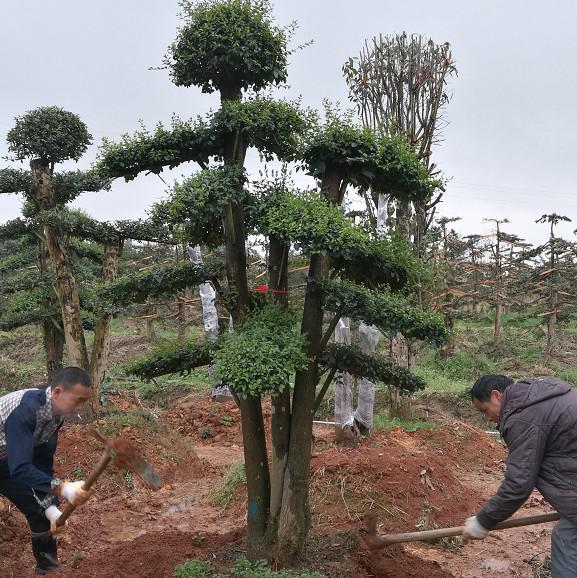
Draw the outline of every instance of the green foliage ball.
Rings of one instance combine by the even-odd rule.
[[[279,393],[289,386],[291,376],[295,370],[304,368],[307,362],[303,337],[298,333],[293,316],[273,305],[266,305],[263,309],[251,313],[237,330],[225,337],[215,357],[217,373],[221,379],[242,397],[257,396],[267,392]]]
[[[22,116],[16,118],[15,126],[7,133],[8,150],[16,160],[34,159],[38,158],[51,163],[58,163],[68,160],[79,160],[93,139],[80,117],[59,107],[52,106],[50,107],[41,107],[28,112]]]
[[[192,2],[185,0],[181,3],[185,23],[179,30],[176,40],[169,48],[164,63],[170,70],[172,81],[178,86],[199,86],[205,94],[220,91],[225,97],[238,98],[241,90],[251,89],[258,91],[271,84],[280,84],[287,79],[287,31],[273,25],[271,5],[265,0],[227,0]]]

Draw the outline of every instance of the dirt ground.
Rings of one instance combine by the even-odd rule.
[[[545,557],[551,528],[542,526],[505,531],[464,547],[456,541],[390,547],[371,555],[357,539],[366,513],[378,513],[381,533],[410,531],[462,524],[497,487],[502,473],[505,450],[495,438],[464,422],[438,415],[439,428],[410,433],[400,429],[374,434],[352,450],[335,445],[333,431],[325,426],[315,426],[315,446],[311,466],[313,527],[302,565],[331,577],[424,578],[532,578],[530,559]],[[164,487],[154,493],[127,472],[108,471],[98,482],[95,497],[72,516],[67,530],[60,539],[60,557],[66,568],[56,576],[83,578],[171,578],[174,566],[189,558],[202,558],[221,568],[231,566],[244,549],[245,493],[241,490],[224,510],[213,503],[211,493],[221,485],[229,467],[243,460],[238,410],[231,404],[214,404],[203,396],[195,395],[185,398],[163,414],[128,423],[115,422],[121,436],[135,444],[160,473]],[[29,578],[33,565],[27,528],[21,514],[0,498],[0,554],[2,578]],[[56,462],[57,475],[72,479],[83,478],[97,460],[102,448],[83,426],[71,425],[62,431]],[[548,511],[540,496],[534,495],[518,515],[528,515]],[[112,399],[122,411],[135,411],[135,404],[125,399]],[[109,431],[115,421],[110,418],[97,422],[101,431]]]

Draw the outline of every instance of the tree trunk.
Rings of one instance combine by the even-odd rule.
[[[46,243],[49,252],[56,281],[56,286],[62,312],[62,317],[68,360],[69,365],[76,366],[88,370],[89,366],[87,350],[81,321],[80,306],[77,288],[70,261],[66,250],[64,238],[57,225],[43,224],[43,230]],[[47,162],[40,159],[33,159],[31,163],[31,167],[36,196],[41,208],[45,211],[54,207],[51,183],[51,170]]]
[[[96,417],[100,410],[100,403],[101,383],[108,366],[108,362],[110,349],[110,332],[112,315],[108,314],[101,314],[97,320],[94,335],[94,339],[90,364],[90,372],[93,392],[89,409],[90,417]],[[106,244],[104,250],[102,279],[104,283],[110,283],[116,279],[118,272],[118,264],[122,248],[122,242],[119,242]]]
[[[289,448],[291,413],[291,391],[288,382],[285,389],[277,395],[272,396],[272,411],[271,420],[272,442],[271,485],[270,516],[268,526],[268,544],[273,545],[276,541],[282,501],[284,480]],[[274,237],[270,237],[269,242],[268,269],[268,285],[273,297],[274,301],[284,308],[288,307],[288,267],[289,245]]]
[[[400,235],[410,243],[411,229],[411,206],[409,201],[399,200],[397,205],[396,214],[396,228]]]
[[[557,290],[558,284],[558,274],[556,268],[556,248],[555,239],[553,233],[553,222],[551,225],[550,248],[550,261],[549,266],[552,271],[549,283],[550,289],[549,307],[551,312],[548,316],[547,323],[547,347],[550,353],[555,340],[557,320],[558,294]]]
[[[52,318],[43,320],[43,333],[44,345],[46,356],[46,365],[47,379],[48,383],[52,383],[56,372],[63,367],[64,336],[61,328],[58,327],[55,319]]]
[[[43,320],[43,337],[46,360],[46,368],[47,382],[52,383],[57,371],[63,367],[64,339],[63,331],[61,325],[61,319],[51,318]],[[38,258],[41,277],[44,278],[49,268],[49,256],[47,248],[43,240],[39,238],[38,245]],[[45,309],[49,309],[51,305],[50,299],[46,299],[44,302]]]
[[[264,555],[266,547],[266,531],[270,506],[270,476],[260,396],[245,399],[239,398],[239,405],[241,412],[243,440],[248,498],[247,525],[247,544],[249,557],[255,558]],[[225,207],[223,217],[226,268],[229,296],[228,306],[234,325],[237,326],[249,308],[249,297],[245,241],[246,237],[243,204],[239,200],[229,202]],[[243,167],[247,148],[239,131],[228,136],[224,149],[224,165],[230,167]],[[221,100],[240,100],[240,90],[227,93],[221,92]]]
[[[62,316],[68,361],[69,365],[89,370],[88,356],[82,324],[79,298],[72,268],[61,237],[56,227],[46,225],[44,230],[56,277],[56,284],[62,312]]]
[[[187,322],[186,307],[186,290],[179,292],[177,297],[178,305],[177,322],[178,340],[182,342],[186,337]]]
[[[500,341],[501,337],[502,329],[501,314],[502,316],[502,305],[500,301],[497,301],[495,305],[495,310],[494,333],[494,338],[496,342]]]
[[[497,222],[497,233],[495,251],[495,262],[496,266],[495,271],[495,312],[494,335],[495,342],[499,342],[501,338],[502,326],[501,318],[502,312],[502,269],[500,243],[500,235],[499,222]]]
[[[270,481],[264,424],[260,397],[249,397],[245,399],[239,397],[239,405],[241,413],[245,466],[248,496],[247,515],[247,545],[249,558],[256,559],[268,556],[268,544],[266,532],[270,509]]]
[[[306,292],[302,322],[302,332],[307,338],[306,352],[309,359],[308,368],[297,371],[293,397],[288,460],[285,474],[282,503],[279,524],[277,556],[281,562],[287,564],[293,561],[301,552],[310,525],[309,494],[310,463],[315,394],[319,378],[317,355],[322,336],[323,313],[320,294],[309,285]],[[328,258],[320,255],[312,255],[309,272],[309,280],[323,279],[328,272]]]
[[[306,289],[301,328],[302,333],[306,336],[306,351],[309,362],[307,368],[296,372],[292,409],[288,459],[285,473],[282,502],[279,523],[277,557],[283,563],[290,563],[299,555],[303,548],[310,524],[309,491],[312,427],[316,389],[319,379],[318,356],[322,338],[323,320],[323,312],[321,295],[310,282],[328,277],[330,265],[330,257],[317,254],[311,256],[308,279],[309,283]],[[326,171],[321,187],[322,191],[330,203],[337,204],[339,200],[340,178],[334,171]]]

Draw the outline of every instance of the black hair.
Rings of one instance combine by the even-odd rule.
[[[504,392],[506,388],[514,382],[512,379],[504,375],[496,374],[489,374],[481,377],[477,380],[471,389],[471,398],[483,402],[489,401],[493,390]]]
[[[78,384],[88,387],[92,387],[92,381],[88,373],[83,369],[78,367],[70,366],[61,369],[57,372],[53,380],[53,385],[62,387],[63,391],[68,391]]]

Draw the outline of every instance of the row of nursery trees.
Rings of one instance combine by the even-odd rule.
[[[0,171],[0,192],[23,196],[23,216],[0,227],[0,270],[5,272],[0,283],[0,330],[35,322],[43,327],[49,373],[60,365],[65,351],[67,362],[88,369],[95,382],[93,414],[98,413],[99,387],[107,365],[112,317],[133,304],[177,297],[192,286],[211,284],[219,307],[230,316],[234,332],[227,331],[200,342],[176,342],[131,363],[130,372],[146,379],[212,364],[240,407],[248,494],[247,541],[250,554],[290,562],[301,552],[310,524],[308,496],[313,416],[337,370],[411,392],[425,384],[389,356],[362,353],[357,347],[330,341],[340,319],[347,318],[374,326],[390,338],[441,344],[447,336],[442,319],[424,307],[423,288],[428,275],[420,255],[439,184],[429,160],[433,132],[422,132],[416,119],[428,118],[427,98],[437,98],[437,110],[444,93],[427,93],[423,87],[445,84],[444,76],[426,66],[413,75],[416,111],[405,130],[392,121],[388,130],[364,119],[360,125],[328,108],[323,118],[295,102],[272,99],[262,91],[286,82],[289,30],[275,26],[269,5],[263,1],[221,0],[182,4],[184,21],[163,62],[174,84],[220,95],[220,107],[208,115],[124,137],[120,142],[104,142],[95,168],[85,172],[56,170],[62,161],[80,159],[92,139],[78,116],[54,107],[37,109],[19,118],[7,137],[10,152],[16,160],[29,162],[30,170],[7,168]],[[143,173],[158,173],[185,163],[196,163],[199,171],[173,185],[164,201],[150,208],[148,220],[99,222],[67,205],[84,192],[105,190],[115,178],[133,179]],[[291,163],[311,176],[316,184],[306,191],[294,187],[286,170],[268,179],[251,182],[244,167],[248,149],[256,149],[264,160]],[[124,247],[139,247],[133,241],[177,247],[191,259],[161,259],[157,265],[141,269],[133,254],[120,258]],[[396,213],[389,227],[364,226],[363,219],[342,209],[351,190],[373,203],[373,212]],[[255,292],[248,268],[249,236],[265,239],[266,289]],[[289,283],[289,257],[296,250],[308,268],[297,300]],[[261,401],[265,395],[272,399],[272,457],[269,464]],[[437,55],[445,75],[451,68],[448,47],[420,46]],[[402,57],[415,43],[403,36],[395,38]],[[207,248],[212,256],[203,260],[197,248]],[[423,149],[416,147],[425,133],[429,139]],[[94,332],[90,351],[87,331]]]
[[[502,338],[502,313],[514,312],[526,317],[542,317],[549,349],[555,346],[559,321],[568,320],[576,304],[575,284],[577,280],[577,243],[556,235],[556,227],[561,222],[571,221],[568,217],[553,213],[540,216],[535,222],[546,226],[548,235],[547,241],[535,247],[507,230],[510,226],[507,219],[485,219],[495,228],[492,233],[485,235],[473,234],[461,236],[450,226],[460,218],[439,218],[429,232],[426,257],[433,265],[435,282],[430,297],[434,307],[442,311],[447,329],[451,331],[455,318],[478,317],[491,311],[494,319],[494,337],[497,342]],[[450,337],[446,349],[450,352],[452,345]]]

